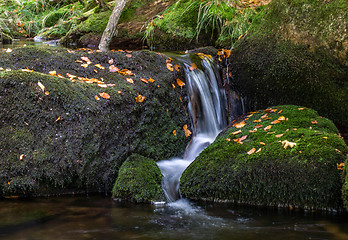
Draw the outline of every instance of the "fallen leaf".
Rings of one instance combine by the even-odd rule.
[[[246,126],[245,121],[241,121],[243,122],[233,124],[232,126],[233,126],[237,128],[241,128],[245,126],[245,124]]]
[[[282,121],[276,120],[275,120],[270,123],[272,124],[277,124],[281,122]]]
[[[170,71],[174,71],[173,64],[169,62],[168,64],[167,62],[167,67]]]
[[[39,80],[38,85],[42,90],[43,92],[45,89],[45,87]]]
[[[175,137],[176,135],[176,130],[172,130],[174,131],[172,132]]]
[[[342,154],[342,151],[338,150],[340,149],[335,149],[337,152]]]
[[[81,67],[86,68],[90,65],[88,64],[81,64]]]
[[[115,60],[111,59],[107,62],[111,65],[115,62],[113,61]]]
[[[35,70],[31,70],[28,68],[24,69],[21,69],[21,71],[26,72],[33,72]]]
[[[156,81],[152,78],[150,78],[147,80],[151,83],[155,82]]]
[[[135,98],[137,103],[138,101],[140,103],[144,101],[145,100],[145,96],[143,96],[139,94],[138,93],[136,98]]]
[[[274,134],[276,132],[267,132],[267,134]]]
[[[283,121],[287,119],[283,116],[280,116],[278,119],[279,121]]]
[[[119,71],[118,72],[118,73],[123,75],[127,75],[131,76],[132,75],[136,75],[129,70],[127,69],[123,69]]]
[[[196,69],[197,69],[197,65],[194,63],[193,62],[190,66],[189,70],[192,71]]]
[[[260,119],[252,121],[256,123],[257,122],[261,122],[262,120],[263,119]]]
[[[21,160],[23,160],[25,156],[24,154],[21,154],[19,158]]]
[[[240,131],[242,130],[237,130],[239,131],[232,132],[231,135],[235,135],[242,132]]]
[[[104,93],[99,93],[100,96],[105,99],[110,99],[110,95],[108,93],[102,92]]]
[[[179,67],[181,66],[177,64],[174,66],[175,70],[179,72],[181,67]]]
[[[123,95],[121,91],[118,91],[118,94]]]
[[[83,63],[83,61],[79,60],[74,61],[78,63]]]
[[[278,113],[279,114],[283,112],[282,108]]]
[[[273,108],[269,108],[264,111],[267,113],[272,113],[277,111],[277,109]]]
[[[103,67],[103,66],[99,64],[95,64],[95,68],[96,67],[100,69],[105,69],[105,67]]]
[[[269,125],[263,129],[265,130],[263,131],[266,131],[270,129],[271,129],[271,127],[273,126]]]
[[[49,92],[47,91],[44,93],[47,97],[49,94]]]
[[[305,107],[301,107],[303,108],[298,108],[298,110],[303,110],[307,108]]]
[[[143,78],[139,79],[143,82],[148,84],[149,82],[145,79]]]
[[[259,144],[263,145],[267,145],[263,142],[259,142]]]
[[[96,95],[95,94],[95,99],[98,101],[101,99]]]
[[[285,134],[277,134],[279,135],[275,135],[275,137],[279,138],[283,136]]]
[[[268,117],[267,113],[262,116],[260,117],[263,119],[267,117]]]
[[[61,119],[60,115],[55,121],[56,122],[60,121]]]
[[[285,140],[281,142],[283,147],[284,147],[285,150],[288,146],[289,147],[292,148],[297,145],[296,143],[287,141],[288,140]]]
[[[98,86],[103,88],[107,88],[109,86],[106,84],[98,84]]]
[[[246,153],[249,155],[253,154],[256,150],[257,149],[253,148]]]
[[[255,152],[258,153],[263,149],[260,148]]]
[[[313,124],[318,124],[317,120],[314,120],[310,122]]]
[[[328,139],[328,137],[321,137],[324,139]]]
[[[88,65],[92,63],[88,57],[81,57],[82,60],[85,61]]]
[[[167,60],[166,58],[166,63],[171,63],[173,59],[172,58],[168,58]]]
[[[178,78],[176,80],[179,87],[180,85],[181,89],[184,85],[185,87],[185,83]]]
[[[135,81],[131,78],[126,78],[127,82],[131,83],[132,85],[134,82]]]
[[[226,141],[230,142],[232,140],[229,138],[227,138]]]
[[[57,72],[56,74],[56,71],[51,71],[50,70],[49,75],[56,76]]]
[[[257,129],[253,129],[255,130],[249,130],[250,133],[254,133],[257,132]]]
[[[254,127],[256,128],[260,128],[264,125],[258,124]]]
[[[11,53],[12,51],[12,49],[8,48],[6,51],[6,53]]]
[[[175,85],[173,83],[172,85],[173,89],[175,89]]]
[[[133,56],[130,54],[126,54],[126,57],[131,58]]]
[[[247,135],[243,136],[241,138],[233,139],[234,141],[240,144],[243,144],[242,140],[243,142],[247,137]]]
[[[109,67],[109,71],[112,72],[118,72],[119,70],[120,69],[114,66],[115,65],[110,65]]]
[[[188,129],[188,127],[186,123],[183,127],[183,128],[185,132],[185,136],[188,137],[193,133]]]
[[[343,170],[343,167],[346,165],[344,163],[340,163],[339,165],[337,162],[337,169],[339,170]]]
[[[77,78],[77,76],[67,73],[66,75],[68,76],[70,80],[75,80],[73,79]]]

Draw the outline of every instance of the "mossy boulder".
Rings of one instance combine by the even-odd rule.
[[[343,182],[342,193],[342,197],[344,204],[345,209],[348,211],[348,161],[347,159],[343,168],[344,173]]]
[[[231,72],[230,82],[233,88],[246,97],[249,110],[266,108],[268,106],[284,104],[295,104],[310,107],[318,111],[322,115],[332,120],[345,136],[348,132],[348,110],[347,106],[348,98],[348,28],[348,2],[343,0],[333,1],[319,1],[301,0],[291,1],[281,0],[271,2],[264,11],[262,16],[255,22],[244,37],[234,45],[229,62],[228,68]]]
[[[180,183],[180,190],[183,196],[190,199],[214,201],[228,201],[247,204],[317,209],[342,209],[341,191],[342,187],[342,170],[338,165],[347,161],[348,148],[344,142],[338,135],[338,131],[334,124],[326,118],[319,116],[315,110],[291,105],[275,107],[252,113],[236,122],[225,131],[218,136],[214,143],[207,147],[183,173]]]
[[[0,66],[8,71],[0,71],[0,139],[0,196],[9,195],[40,195],[74,191],[107,192],[112,190],[120,165],[132,154],[137,153],[155,160],[165,159],[182,154],[189,139],[185,137],[183,126],[189,122],[186,110],[183,105],[187,103],[184,88],[173,89],[172,84],[176,84],[176,79],[185,77],[183,71],[169,71],[166,66],[167,56],[150,51],[128,52],[112,52],[104,53],[88,50],[73,51],[59,48],[33,47],[16,48],[10,53],[0,52]],[[129,70],[128,75],[109,71],[111,58],[115,67]],[[88,57],[92,63],[83,68],[80,57]],[[141,79],[153,78],[154,82],[144,83]],[[127,78],[131,78],[135,83],[128,82]],[[172,133],[174,129],[177,133],[174,137]]]
[[[144,157],[138,154],[133,154],[123,163],[119,171],[118,176],[112,191],[112,196],[119,200],[133,201],[138,203],[143,202],[147,203],[154,202],[163,201],[165,200],[165,196],[161,186],[162,178],[162,174],[155,161],[152,159]]]

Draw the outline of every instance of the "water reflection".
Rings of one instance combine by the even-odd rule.
[[[134,205],[113,202],[110,198],[97,196],[90,197],[81,196],[77,197],[42,198],[30,200],[0,200],[0,239],[18,240],[25,239],[72,239],[76,240],[85,239],[213,239],[348,239],[348,224],[347,215],[326,214],[309,212],[244,207],[229,205],[197,205],[184,200],[180,200],[164,206]]]

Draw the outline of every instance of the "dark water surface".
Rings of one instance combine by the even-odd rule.
[[[24,239],[33,240],[46,239],[44,240],[72,239],[76,240],[85,239],[181,239],[299,239],[348,239],[348,215],[332,214],[326,214],[318,212],[306,212],[298,210],[253,208],[230,205],[198,205],[182,200],[166,206],[159,206],[139,204],[130,205],[114,202],[110,197],[98,196],[70,196],[66,197],[36,198],[32,199],[10,199],[0,200],[0,239],[19,240]]]

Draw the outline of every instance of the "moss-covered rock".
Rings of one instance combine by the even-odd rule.
[[[184,89],[172,88],[178,78],[183,78],[183,71],[169,71],[166,67],[166,55],[147,51],[131,52],[114,52],[102,53],[88,50],[72,51],[66,49],[42,47],[15,48],[11,53],[0,52],[0,67],[13,71],[0,71],[0,141],[0,195],[38,195],[71,191],[111,191],[120,166],[130,154],[137,153],[155,160],[165,159],[182,153],[189,139],[186,139],[182,126],[189,123],[186,111],[182,104],[187,104]],[[110,59],[114,59],[113,65],[120,69],[129,69],[131,76],[109,71]],[[88,57],[92,63],[84,67],[77,61],[82,61],[81,57]],[[135,102],[138,94],[145,97],[142,102]],[[141,78],[147,79],[152,78],[155,82],[144,83]],[[55,71],[60,77],[48,75],[50,71]],[[109,94],[109,99],[103,99],[103,92]],[[31,72],[19,70],[27,68],[35,71]],[[134,83],[127,82],[127,78],[132,78]],[[172,134],[173,130],[177,131],[176,137]]]
[[[348,211],[348,160],[346,160],[346,161],[343,168],[344,173],[343,176],[343,182],[342,193],[342,197],[344,204],[345,209]]]
[[[186,169],[181,178],[180,185],[180,190],[183,196],[194,200],[227,201],[257,205],[278,206],[290,206],[298,208],[329,209],[338,209],[342,207],[341,193],[342,183],[341,179],[342,171],[337,165],[343,163],[347,160],[348,148],[343,141],[337,134],[337,129],[331,121],[318,115],[316,111],[291,105],[273,107],[263,111],[255,112],[243,118],[241,124],[234,124],[219,136],[214,143],[207,147],[190,166]]]
[[[133,154],[123,163],[119,171],[118,176],[113,189],[112,192],[113,197],[117,199],[138,202],[136,203],[144,202],[148,203],[152,202],[163,201],[165,200],[165,196],[161,186],[162,179],[162,175],[160,170],[154,160],[142,156],[138,154]]]
[[[343,134],[347,135],[348,123],[348,110],[347,106],[348,98],[348,60],[347,56],[348,50],[348,28],[348,5],[347,1],[317,1],[303,0],[291,1],[282,0],[271,2],[258,20],[241,40],[235,44],[230,59],[230,64],[228,69],[232,69],[230,82],[235,90],[239,91],[242,95],[247,97],[247,104],[249,110],[260,109],[273,105],[286,104],[295,104],[310,107],[318,111],[322,115],[333,120]]]

